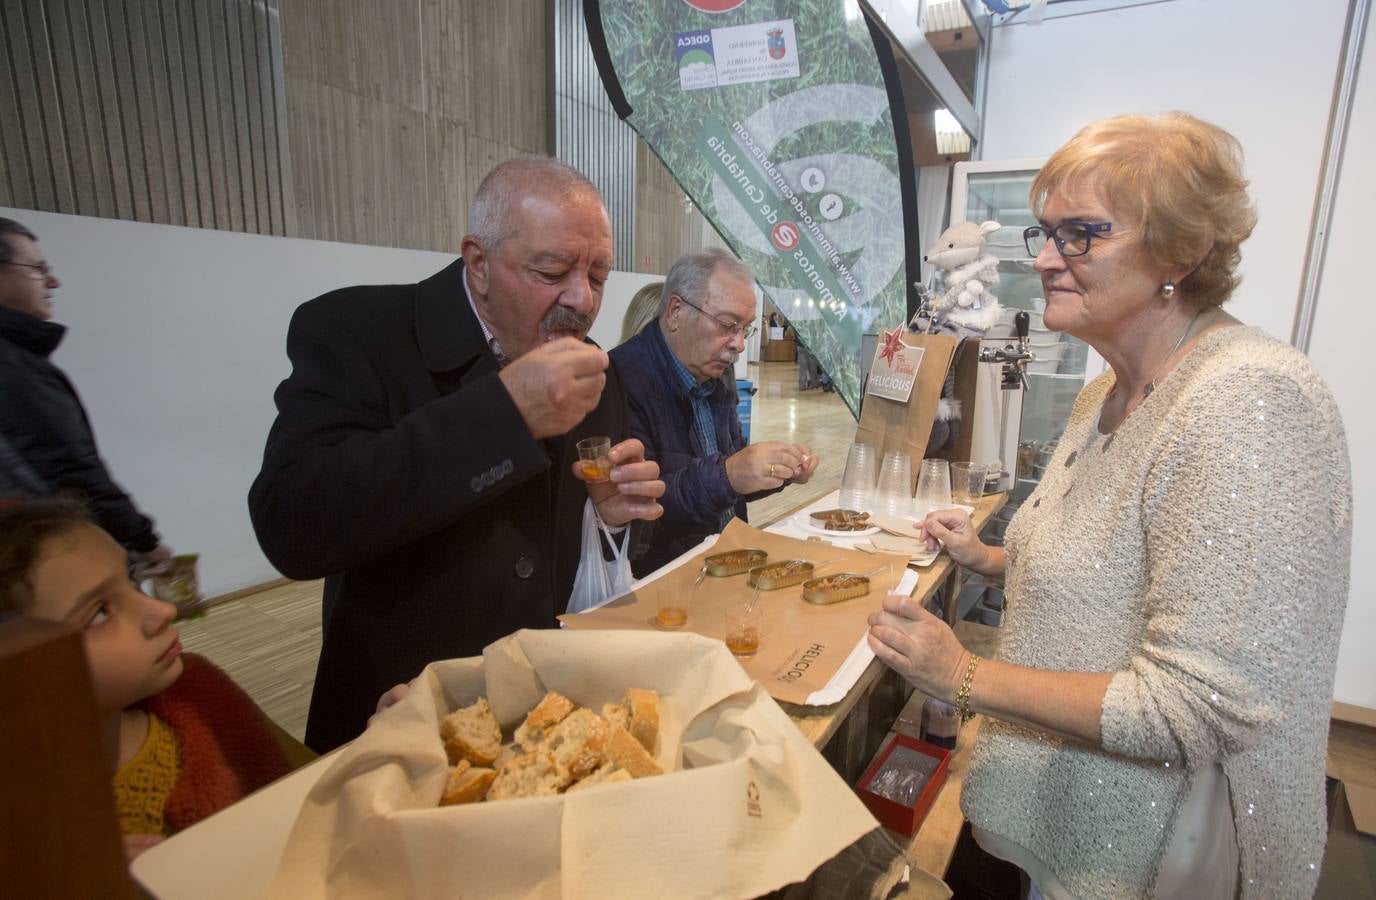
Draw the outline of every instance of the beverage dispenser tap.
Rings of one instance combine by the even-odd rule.
[[[1016,391],[1027,387],[1025,368],[1028,362],[1036,361],[1036,357],[1029,349],[1029,314],[1025,311],[1018,311],[1014,318],[1016,342],[1007,344],[1002,348],[982,348],[979,355],[979,362],[1001,364],[1000,387],[1002,392]],[[999,447],[1001,452],[1007,447],[1009,405],[1013,395],[1001,392],[1001,400]],[[999,462],[998,482],[1006,489],[1011,488],[1011,482],[1016,476],[1013,469],[1002,471],[1002,466]]]

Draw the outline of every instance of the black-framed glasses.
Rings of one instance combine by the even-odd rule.
[[[680,295],[675,294],[682,302],[696,310],[716,324],[723,336],[733,339],[739,335],[745,339],[749,339],[758,331],[758,327],[753,321],[747,324],[726,322],[686,299]]]
[[[1023,235],[1027,251],[1034,258],[1040,255],[1048,240],[1053,240],[1060,254],[1065,257],[1082,256],[1089,251],[1094,235],[1111,232],[1112,223],[1092,223],[1081,220],[1067,220],[1051,228],[1039,224],[1024,228]]]
[[[8,262],[7,265],[32,269],[37,271],[40,277],[45,279],[51,276],[53,271],[47,262],[43,262],[35,264],[15,262]]]

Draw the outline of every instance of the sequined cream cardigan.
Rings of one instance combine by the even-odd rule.
[[[1006,611],[998,659],[1044,669],[1115,673],[1102,703],[1102,750],[991,719],[982,725],[962,794],[962,809],[974,824],[1015,841],[1043,860],[1067,889],[1084,898],[1148,897],[1194,771],[1220,762],[1229,784],[1240,854],[1239,888],[1243,897],[1310,897],[1316,885],[1326,837],[1324,782],[1327,732],[1337,651],[1348,590],[1351,525],[1350,469],[1341,418],[1329,390],[1304,355],[1253,328],[1234,327],[1209,332],[1112,436],[1098,435],[1098,413],[1114,379],[1111,371],[1083,388],[1043,480],[1007,527]]]

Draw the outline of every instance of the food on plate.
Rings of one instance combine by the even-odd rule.
[[[630,687],[619,704],[603,703],[600,715],[589,708],[581,708],[558,692],[548,692],[515,730],[512,743],[503,746],[501,728],[485,698],[446,716],[441,724],[441,735],[453,766],[440,801],[441,806],[526,797],[547,796],[588,786],[617,783],[664,772],[653,757],[660,726],[659,699],[655,691]]]
[[[473,766],[466,760],[460,760],[451,773],[440,803],[441,806],[465,804],[480,801],[486,796],[497,773],[495,769]]]
[[[814,524],[827,530],[834,531],[860,531],[874,527],[870,521],[870,513],[845,509],[829,509],[811,513],[810,517]]]
[[[832,575],[809,580],[804,583],[802,595],[804,600],[811,603],[822,605],[844,601],[866,595],[870,589],[870,581],[868,577],[849,573],[839,573]]]
[[[757,587],[763,590],[775,590],[798,584],[812,577],[814,569],[813,563],[804,560],[786,560],[751,569],[747,584],[751,587]]]
[[[485,698],[479,697],[474,704],[460,709],[445,717],[441,724],[440,734],[452,765],[464,759],[476,766],[490,766],[500,754],[502,742],[501,728]]]
[[[752,548],[742,548],[713,554],[704,557],[704,567],[707,575],[715,577],[725,577],[743,574],[767,561],[768,556],[765,551]]]

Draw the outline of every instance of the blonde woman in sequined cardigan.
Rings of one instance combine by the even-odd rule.
[[[1240,245],[1255,225],[1236,141],[1222,130],[1184,114],[1110,119],[1087,126],[1050,159],[1033,184],[1031,200],[1039,221],[1025,235],[1046,293],[1045,323],[1090,343],[1112,367],[1082,390],[1044,478],[1010,523],[1003,549],[981,543],[963,513],[935,512],[920,526],[930,545],[940,540],[959,564],[1005,583],[1007,603],[999,651],[984,662],[966,652],[946,625],[904,598],[890,596],[872,618],[869,641],[878,656],[923,690],[984,716],[960,801],[982,847],[1027,872],[1033,897],[1308,897],[1314,892],[1325,844],[1324,761],[1336,656],[1348,587],[1351,526],[1350,470],[1342,424],[1330,391],[1304,356],[1221,310],[1236,285]]]

